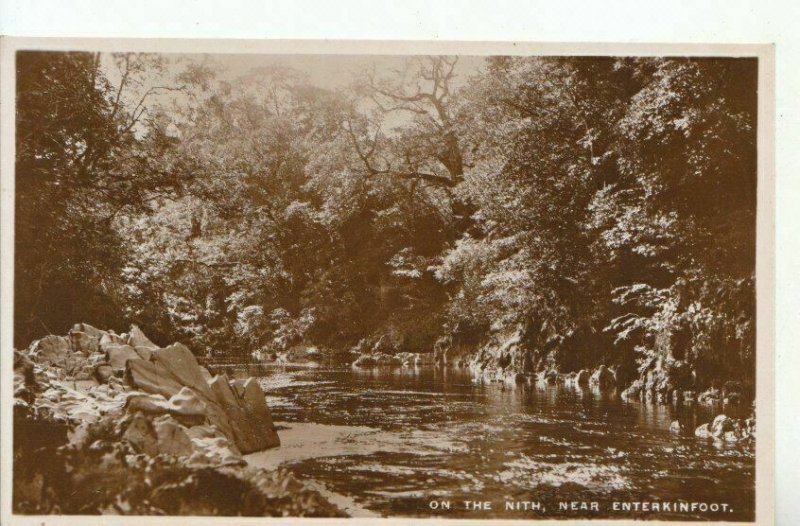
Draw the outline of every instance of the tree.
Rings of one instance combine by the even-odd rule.
[[[143,95],[135,106],[130,107],[123,96],[128,85],[147,68],[149,57],[128,55],[116,57],[120,64],[126,64],[121,83],[116,87],[106,78],[100,54],[80,53],[19,52],[17,56],[16,212],[15,259],[15,342],[22,344],[43,333],[64,333],[76,321],[84,320],[108,326],[118,326],[123,315],[118,300],[121,285],[120,272],[126,261],[125,243],[113,225],[123,211],[145,211],[157,196],[175,192],[186,175],[182,166],[170,163],[169,152],[174,145],[172,139],[143,119],[148,94]]]
[[[483,71],[459,80],[456,57],[413,57],[398,72],[368,72],[347,91],[316,87],[302,74],[286,68],[261,68],[229,83],[218,78],[206,62],[187,62],[171,82],[153,84],[165,68],[164,57],[143,55],[31,54],[20,57],[18,134],[17,329],[20,340],[45,330],[62,331],[77,319],[108,325],[137,320],[159,339],[182,339],[199,352],[248,354],[255,349],[282,351],[304,342],[333,349],[430,350],[435,342],[501,367],[571,370],[614,364],[621,384],[648,373],[690,368],[701,386],[744,374],[745,385],[754,378],[755,115],[755,62],[746,60],[568,57],[490,57]]]
[[[710,59],[672,60],[626,64],[637,74],[648,73],[639,91],[634,95],[617,127],[620,180],[599,192],[592,206],[595,226],[602,230],[598,243],[599,257],[621,262],[627,268],[641,269],[626,275],[640,278],[618,283],[614,300],[620,308],[610,325],[619,339],[636,341],[647,365],[655,358],[689,361],[702,384],[748,372],[741,380],[751,384],[754,372],[756,147],[755,142],[756,102],[756,63],[751,60]]]

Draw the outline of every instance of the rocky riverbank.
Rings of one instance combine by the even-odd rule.
[[[510,385],[542,383],[581,386],[596,386],[602,389],[616,389],[624,399],[655,403],[743,405],[753,400],[745,394],[740,383],[733,381],[726,382],[720,387],[710,387],[701,391],[696,390],[690,368],[683,363],[675,361],[654,361],[642,368],[640,376],[627,384],[618,380],[617,367],[601,365],[593,369],[583,369],[564,373],[552,368],[533,371],[533,361],[502,356],[498,359],[487,358],[485,354],[475,354],[468,360],[463,357],[448,360],[447,351],[437,349],[428,353],[417,353],[405,352],[393,353],[370,350],[353,353],[356,357],[351,366],[359,368],[436,366],[441,367],[468,367],[478,381],[503,382]]]
[[[696,379],[691,369],[686,363],[676,360],[652,359],[639,368],[639,376],[627,385],[618,381],[617,368],[601,365],[596,368],[563,373],[553,369],[534,371],[534,361],[530,354],[516,352],[512,345],[507,352],[500,351],[475,353],[467,363],[462,355],[448,359],[449,348],[437,346],[431,353],[390,353],[375,349],[355,349],[357,358],[352,365],[359,368],[386,367],[418,367],[422,365],[432,365],[438,367],[468,367],[475,381],[505,384],[512,388],[519,385],[563,385],[578,388],[591,388],[601,390],[617,390],[623,399],[660,404],[704,404],[724,411],[726,407],[741,407],[748,403],[741,384],[731,380],[720,387],[710,387],[700,392],[696,391]],[[710,422],[701,425],[694,429],[688,429],[678,421],[673,422],[670,429],[673,433],[717,441],[751,444],[755,439],[755,416],[743,419],[732,418],[721,412]]]
[[[128,333],[119,335],[79,323],[65,336],[50,335],[34,342],[26,349],[14,353],[14,509],[16,513],[249,515],[254,516],[341,516],[343,512],[287,472],[249,468],[242,456],[281,445],[262,391],[256,379],[236,380],[213,374],[199,365],[190,350],[178,342],[163,348],[154,344],[134,325]]]
[[[687,429],[678,421],[673,421],[670,427],[670,431],[676,434],[683,435],[688,435],[693,434],[696,438],[712,440],[716,442],[741,443],[749,444],[755,441],[755,418],[740,419],[732,418],[724,414],[719,414],[711,422],[702,424],[695,429]]]

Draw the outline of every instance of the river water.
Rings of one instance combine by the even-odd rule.
[[[689,430],[712,419],[722,408],[694,408],[623,401],[615,392],[538,384],[517,386],[473,381],[468,370],[434,369],[266,368],[259,373],[283,445],[279,448],[246,456],[251,465],[269,468],[283,467],[315,486],[353,516],[383,516],[534,519],[592,517],[741,521],[754,519],[754,458],[753,448],[725,444],[669,433],[670,422],[681,419]],[[717,504],[719,511],[635,512],[637,502]],[[465,505],[465,501],[489,502],[490,509],[485,505]]]

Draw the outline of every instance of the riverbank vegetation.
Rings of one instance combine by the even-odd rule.
[[[483,369],[567,373],[609,365],[621,387],[667,391],[715,388],[753,394],[755,369],[756,61],[750,59],[491,57],[467,71],[455,57],[412,57],[399,68],[366,69],[344,87],[324,87],[302,72],[272,65],[232,77],[207,59],[180,60],[156,55],[21,52],[17,57],[15,341],[19,348],[46,334],[64,334],[78,320],[121,331],[136,322],[160,345],[182,340],[197,354],[273,355],[301,345],[338,355],[353,349],[385,354],[434,352],[450,363],[463,360]]]

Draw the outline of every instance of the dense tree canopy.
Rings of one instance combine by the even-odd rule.
[[[334,352],[377,344],[397,350],[429,351],[439,339],[459,352],[501,354],[507,341],[533,356],[538,367],[567,371],[608,362],[631,378],[653,358],[687,362],[706,384],[738,371],[754,371],[756,145],[756,61],[747,59],[491,57],[480,71],[463,79],[455,57],[410,58],[405,69],[385,74],[367,72],[345,90],[322,89],[298,71],[276,67],[257,69],[232,82],[217,78],[207,64],[189,62],[166,84],[151,83],[168,75],[165,59],[147,54],[109,57],[121,75],[112,83],[98,54],[29,52],[18,54],[15,340],[19,345],[44,332],[61,333],[76,320],[116,327],[136,321],[157,339],[189,341],[197,352],[247,355],[254,350],[279,351],[304,341]],[[167,91],[182,94],[174,99],[153,96]]]

